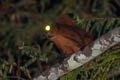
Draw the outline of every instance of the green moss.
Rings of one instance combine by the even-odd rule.
[[[116,73],[120,74],[120,71],[118,71],[120,68],[119,69],[120,63],[120,57],[119,52],[120,54],[120,48],[116,49],[107,50],[106,52],[99,56],[91,62],[88,63],[79,68],[68,73],[59,79],[62,80],[77,80],[78,75],[79,77],[79,79],[82,80],[89,80],[87,79],[91,80],[95,80],[93,79],[100,80],[106,80],[108,75],[109,74],[113,75],[115,74],[111,73],[111,71],[115,71],[113,72]]]

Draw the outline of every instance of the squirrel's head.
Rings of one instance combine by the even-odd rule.
[[[52,24],[48,25],[45,26],[44,29],[47,33],[48,38],[50,38],[54,36],[54,34],[57,35],[56,33],[57,33],[61,30],[63,30],[65,24],[66,27],[66,25],[71,26],[76,26],[76,24],[71,20],[69,16],[66,15],[62,15],[58,17],[57,21]]]

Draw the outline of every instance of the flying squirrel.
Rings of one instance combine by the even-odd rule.
[[[63,56],[67,57],[68,56],[69,56],[74,53],[82,49],[86,46],[90,44],[92,41],[92,37],[87,33],[89,32],[87,32],[79,26],[78,26],[72,21],[68,15],[63,15],[59,16],[58,20],[53,24],[52,25],[52,29],[51,26],[47,25],[45,28],[48,33],[48,37],[50,41],[51,40],[54,44],[55,43],[57,47],[61,50]]]

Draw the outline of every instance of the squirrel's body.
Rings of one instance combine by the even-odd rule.
[[[68,56],[71,55],[71,54],[76,52],[79,51],[79,50],[92,42],[92,39],[90,35],[89,37],[89,34],[84,30],[80,27],[75,25],[68,16],[61,16],[56,24],[53,24],[53,27],[55,27],[54,31],[50,33],[53,35],[50,37],[50,40],[54,42],[57,46],[59,48],[62,50],[64,56]]]

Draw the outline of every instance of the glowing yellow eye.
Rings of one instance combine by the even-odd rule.
[[[50,31],[50,25],[46,25],[45,28],[46,31]]]

